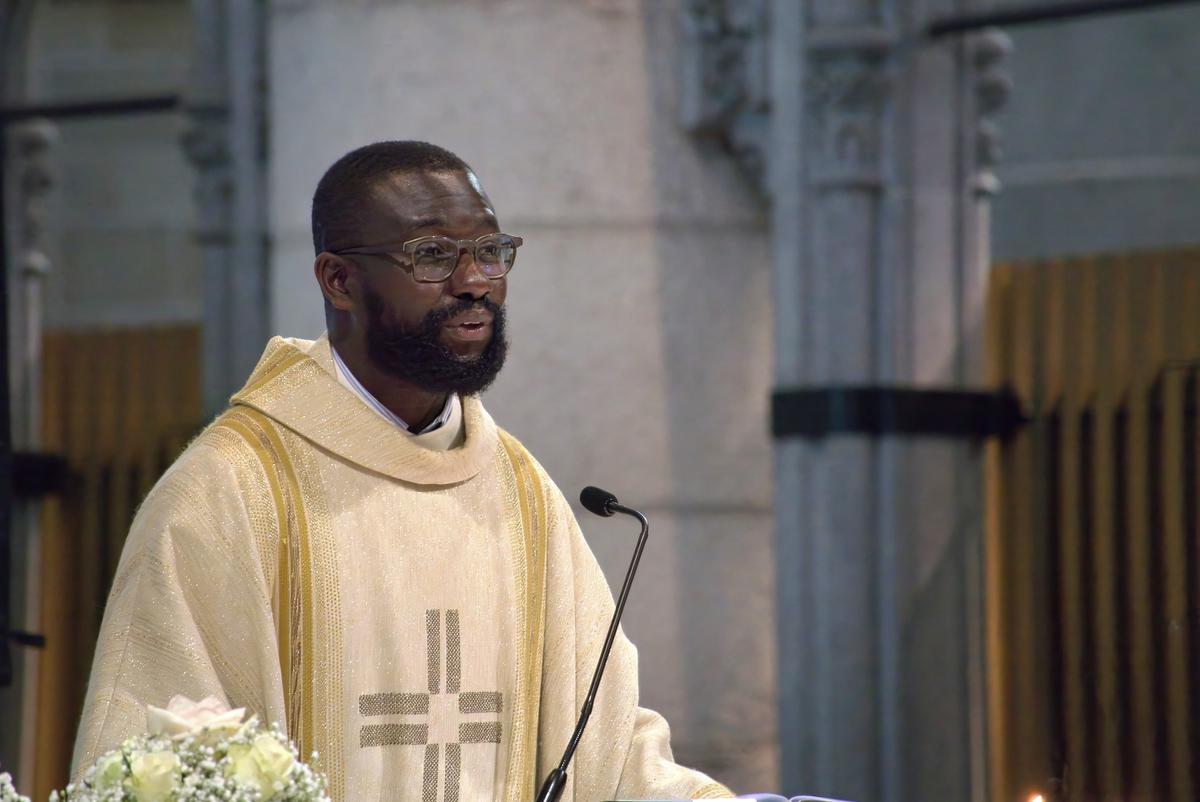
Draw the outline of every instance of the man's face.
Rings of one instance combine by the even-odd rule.
[[[347,257],[358,266],[362,301],[355,313],[366,336],[368,355],[377,368],[429,391],[469,393],[479,392],[493,381],[503,362],[505,350],[503,305],[506,294],[506,277],[492,279],[485,276],[468,251],[462,253],[452,277],[441,283],[416,282],[410,271],[372,255]],[[365,219],[359,247],[397,244],[426,235],[443,235],[461,241],[500,231],[495,214],[473,175],[459,172],[397,174],[374,187],[375,212]]]

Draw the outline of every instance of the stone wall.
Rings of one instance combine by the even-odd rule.
[[[193,174],[180,145],[183,120],[173,113],[68,120],[57,123],[59,138],[49,157],[61,178],[52,189],[48,237],[52,267],[46,282],[45,322],[48,327],[123,325],[200,320],[203,312],[202,270],[194,235]],[[179,93],[186,86],[191,46],[191,14],[186,0],[131,4],[77,0],[37,4],[30,38],[27,97],[30,102],[50,103]]]
[[[1195,43],[1200,35],[1200,13],[1187,6],[1014,29],[1013,77],[1016,88],[1010,104],[999,120],[1006,151],[998,172],[1004,187],[995,204],[994,253],[998,261],[1113,250],[1155,248],[1200,242],[1195,213],[1200,209],[1200,106],[1195,101],[1200,65],[1195,58]]]

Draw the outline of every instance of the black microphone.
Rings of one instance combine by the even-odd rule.
[[[586,509],[602,517],[610,517],[618,512],[634,517],[641,523],[641,532],[621,590],[618,596],[612,620],[595,671],[589,691],[582,706],[578,722],[558,767],[550,772],[536,798],[537,802],[557,802],[566,786],[567,768],[575,752],[592,711],[602,675],[614,641],[629,591],[647,540],[649,527],[646,517],[638,511],[620,504],[613,494],[589,485],[580,493],[580,501]]]
[[[617,499],[613,494],[593,486],[587,486],[580,492],[580,501],[587,510],[601,517],[611,517],[615,512],[609,505],[617,503]]]

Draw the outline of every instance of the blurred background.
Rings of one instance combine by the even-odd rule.
[[[37,801],[64,783],[104,600],[133,510],[163,469],[244,380],[271,334],[314,338],[324,328],[307,219],[312,190],[326,166],[349,149],[378,139],[426,139],[456,151],[476,168],[507,229],[526,238],[510,287],[511,359],[485,402],[498,421],[526,443],[570,498],[593,481],[649,513],[655,528],[624,625],[641,652],[642,701],[671,721],[676,756],[737,789],[819,793],[860,802],[1200,799],[1200,425],[1200,3],[958,0],[4,0],[0,7],[0,109],[11,455],[5,450],[0,554],[0,762]],[[620,578],[633,541],[580,519],[610,579]]]

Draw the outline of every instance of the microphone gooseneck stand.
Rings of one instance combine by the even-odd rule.
[[[610,517],[617,512],[635,517],[641,523],[641,530],[633,556],[617,599],[614,612],[589,690],[581,709],[579,720],[558,767],[549,773],[536,798],[536,802],[556,802],[564,790],[567,778],[567,768],[575,752],[592,711],[599,686],[617,631],[627,598],[648,537],[649,525],[645,516],[637,510],[619,504],[615,496],[598,488],[588,486],[580,493],[580,501],[587,510],[603,517]]]

